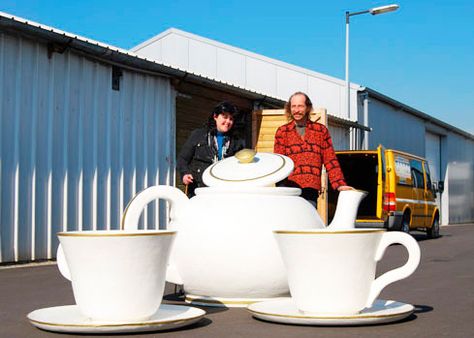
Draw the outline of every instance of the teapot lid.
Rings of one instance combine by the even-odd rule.
[[[271,153],[259,152],[249,149],[243,149],[231,157],[224,159],[209,166],[204,172],[202,177],[205,184],[210,187],[217,187],[233,185],[262,187],[265,186],[270,186],[286,178],[293,171],[294,165],[293,161],[288,157],[283,155]]]

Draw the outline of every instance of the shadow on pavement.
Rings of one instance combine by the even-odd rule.
[[[413,237],[413,238],[419,242],[426,241],[435,241],[439,239],[440,239],[445,236],[449,237],[451,235],[446,235],[440,234],[440,236],[436,238],[430,238],[424,233],[410,233]]]
[[[431,306],[426,305],[422,305],[416,304],[415,307],[414,313],[424,313],[433,311],[434,308]]]
[[[190,306],[202,309],[202,310],[206,311],[207,314],[218,313],[228,311],[228,307],[215,307],[203,306],[185,302],[184,294],[182,293],[171,293],[171,294],[164,295],[163,300],[165,300],[167,304]]]

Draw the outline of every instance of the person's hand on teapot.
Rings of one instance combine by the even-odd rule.
[[[192,183],[193,183],[193,178],[192,174],[187,174],[183,176],[182,180],[183,184],[188,185]]]
[[[350,186],[344,185],[342,186],[340,186],[336,189],[339,191],[354,190],[354,188]]]

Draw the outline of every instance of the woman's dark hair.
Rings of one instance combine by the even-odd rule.
[[[232,103],[227,101],[225,101],[216,105],[209,115],[207,125],[208,129],[212,132],[216,132],[216,123],[214,119],[214,117],[219,115],[220,114],[225,113],[229,113],[235,119],[236,115],[238,114],[238,110],[236,106]]]

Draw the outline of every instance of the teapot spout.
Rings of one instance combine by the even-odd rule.
[[[166,281],[175,284],[180,285],[184,285],[183,279],[182,278],[178,270],[175,261],[174,263],[174,259],[170,258],[170,262],[168,264],[166,272]]]
[[[362,200],[368,193],[365,191],[353,189],[339,192],[335,215],[332,221],[327,228],[334,229],[350,229],[355,228],[355,222],[357,215],[358,208]]]

